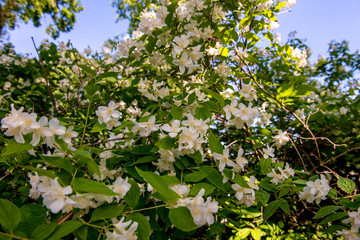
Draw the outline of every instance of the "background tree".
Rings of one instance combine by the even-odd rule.
[[[17,1],[13,0],[0,0],[0,38],[3,38],[7,29],[13,30],[18,23],[22,21],[25,23],[32,21],[35,27],[39,27],[41,24],[41,20],[44,15],[47,14],[51,17],[52,21],[46,28],[46,32],[51,35],[55,40],[58,37],[60,32],[66,32],[71,31],[76,20],[75,15],[83,9],[83,8],[80,2],[76,0],[21,0]]]

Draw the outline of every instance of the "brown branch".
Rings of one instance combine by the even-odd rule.
[[[128,137],[116,138],[110,139],[99,141],[95,143],[87,145],[85,145],[89,147],[93,146],[108,142],[120,140],[123,140],[137,138],[148,138],[151,136],[136,136],[132,137]]]
[[[302,157],[295,144],[289,135],[289,138],[297,153],[301,161],[303,166],[306,173],[308,174],[308,171],[307,171],[305,163]]]
[[[48,79],[46,70],[43,63],[42,59],[39,52],[37,48],[33,37],[31,37],[34,47],[38,55],[41,66],[43,70],[46,82],[47,89],[52,103],[54,108],[55,113],[57,114],[57,109],[55,100],[53,95],[51,89]]]
[[[345,146],[348,144],[337,144],[333,142],[329,139],[326,137],[315,137],[315,139],[324,140],[328,141],[328,142],[334,146],[334,150],[337,146]],[[299,136],[297,136],[298,138],[306,140],[313,140],[313,138],[307,138]]]

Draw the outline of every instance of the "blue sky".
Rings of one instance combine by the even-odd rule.
[[[360,49],[360,19],[359,15],[360,5],[360,0],[297,0],[297,3],[292,7],[292,11],[280,14],[278,18],[280,26],[277,32],[281,33],[283,43],[287,39],[288,33],[295,30],[299,38],[307,39],[307,43],[313,51],[313,57],[317,57],[321,53],[325,55],[328,43],[333,39],[339,41],[348,39],[350,48],[353,51]],[[125,34],[127,27],[127,21],[115,23],[116,16],[115,9],[111,7],[110,1],[98,0],[86,0],[82,2],[84,9],[81,13],[77,15],[77,20],[72,31],[68,33],[61,33],[60,38],[55,41],[66,41],[70,40],[75,48],[82,50],[88,46],[95,50],[99,50],[105,40],[117,34]],[[38,46],[44,38],[52,39],[45,32],[45,27],[34,28],[31,23],[26,25],[22,24],[14,30],[10,32],[10,40],[15,46],[16,51],[23,53],[31,53],[34,57],[35,51],[31,39],[33,36]],[[44,25],[47,23],[48,19],[43,19]]]

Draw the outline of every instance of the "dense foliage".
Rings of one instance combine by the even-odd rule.
[[[313,63],[309,61],[310,49],[299,39],[293,38],[281,45],[280,36],[273,31],[277,28],[276,14],[291,7],[294,1],[195,1],[163,1],[142,10],[133,35],[120,41],[110,40],[105,43],[101,52],[92,53],[91,48],[81,52],[63,43],[56,45],[45,40],[39,48],[39,59],[16,54],[10,44],[2,45],[0,62],[1,94],[0,98],[1,138],[0,166],[3,173],[0,179],[0,239],[162,239],[337,239],[360,239],[360,200],[358,195],[360,135],[359,121],[360,104],[358,76],[360,68],[359,53],[350,53],[346,42],[329,44],[329,55]],[[266,48],[259,47],[260,38],[269,44]]]

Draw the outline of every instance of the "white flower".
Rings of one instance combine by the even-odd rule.
[[[252,205],[254,200],[255,200],[255,192],[254,190],[249,188],[245,188],[241,186],[238,184],[232,184],[232,189],[236,191],[235,197],[239,200],[239,204],[245,203],[247,206],[251,206]]]
[[[240,147],[238,151],[238,155],[235,161],[236,161],[236,162],[241,168],[243,172],[244,170],[244,168],[245,166],[248,162],[244,156],[243,158],[244,150]]]
[[[73,132],[73,128],[75,127],[71,126],[65,131],[65,134],[59,137],[59,138],[64,140],[67,144],[71,145],[71,139],[77,137],[78,135],[78,133],[74,131]]]
[[[342,221],[344,223],[351,223],[352,228],[357,228],[357,230],[360,226],[360,208],[358,208],[358,211],[350,212],[348,213],[349,217],[349,218]]]
[[[233,166],[236,164],[231,160],[229,158],[229,148],[225,148],[223,151],[223,154],[213,153],[214,158],[218,160],[220,160],[219,167],[219,171],[222,172],[224,170],[225,166]]]
[[[125,196],[128,191],[130,190],[131,186],[128,182],[128,178],[127,176],[125,180],[120,177],[118,177],[115,181],[111,187],[111,188],[114,192],[119,194],[119,195],[115,197],[118,201]]]
[[[256,90],[255,91],[254,87],[249,84],[242,84],[240,91],[239,89],[239,94],[243,95],[246,101],[251,101],[255,99],[256,101],[257,97]]]
[[[139,223],[130,221],[124,222],[124,217],[122,217],[122,219],[117,223],[113,225],[115,228],[113,232],[107,231],[106,232],[107,240],[135,240],[137,239],[137,235],[136,237],[135,232],[138,226],[138,224]],[[127,229],[125,228],[130,227]]]
[[[178,65],[176,66],[180,66],[179,67],[180,72],[178,73],[183,74],[185,71],[185,67],[190,67],[194,64],[186,52],[184,52],[181,57],[180,59],[175,59],[173,60],[173,64]]]
[[[360,234],[358,233],[358,229],[351,228],[350,230],[346,229],[345,229],[341,231],[337,231],[337,235],[338,235],[342,236],[344,240],[359,240],[360,238]]]
[[[104,151],[100,153],[99,156],[100,158],[105,160],[112,157],[114,154],[110,151]]]
[[[273,138],[275,142],[275,144],[277,147],[281,147],[281,146],[286,144],[290,139],[287,134],[287,131],[278,130],[278,135],[274,136]]]
[[[186,207],[190,210],[190,211],[194,221],[198,226],[202,226],[206,224],[207,223],[210,225],[214,223],[214,218],[213,213],[216,213],[218,210],[218,202],[214,201],[209,197],[208,197],[206,202],[204,202],[203,197],[205,190],[201,189],[190,205]]]
[[[121,117],[121,113],[119,111],[115,110],[117,108],[116,105],[114,101],[110,101],[108,105],[108,107],[102,106],[99,107],[97,111],[96,109],[96,114],[99,118],[98,120],[100,124],[104,122],[106,122],[105,123],[109,121],[111,117],[117,119]]]
[[[276,185],[280,183],[282,183],[283,179],[282,175],[281,174],[277,174],[275,170],[276,169],[272,169],[272,172],[267,174],[267,176],[272,178],[272,183],[274,183]]]
[[[176,36],[173,41],[175,42],[172,44],[174,48],[174,54],[172,55],[175,55],[181,52],[182,51],[190,44],[189,37],[185,35],[181,35],[180,37]]]
[[[44,116],[40,118],[38,122],[40,127],[34,130],[33,133],[33,137],[31,142],[30,143],[31,145],[36,146],[40,141],[40,137],[51,137],[53,133],[52,132],[48,127],[44,127],[48,125],[48,122],[47,117]]]
[[[155,116],[151,116],[148,120],[148,122],[141,122],[139,123],[135,122],[135,124],[132,129],[132,132],[137,133],[135,132],[139,132],[140,136],[147,136],[149,135],[151,131],[157,131],[159,128],[159,124],[155,124],[156,118],[155,120]]]
[[[224,110],[226,115],[226,119],[229,120],[231,118],[231,114],[235,114],[234,113],[237,108],[236,108],[238,104],[237,100],[235,99],[230,103],[232,104],[224,106],[223,110]]]
[[[51,179],[46,182],[43,181],[43,182],[38,185],[38,189],[42,194],[43,199],[43,203],[47,208],[51,210],[52,213],[57,213],[61,210],[64,209],[68,209],[66,205],[70,205],[76,203],[70,199],[67,195],[71,194],[72,190],[70,186],[66,186],[65,188],[61,187],[56,178],[53,180]]]
[[[274,148],[267,146],[267,148],[264,148],[262,149],[263,153],[263,157],[266,159],[270,157],[273,158],[275,157],[274,151],[275,152]]]
[[[172,138],[176,137],[181,130],[182,128],[180,126],[180,121],[178,120],[174,120],[171,124],[171,126],[168,124],[163,125],[161,128],[163,131],[169,132],[169,136]]]

